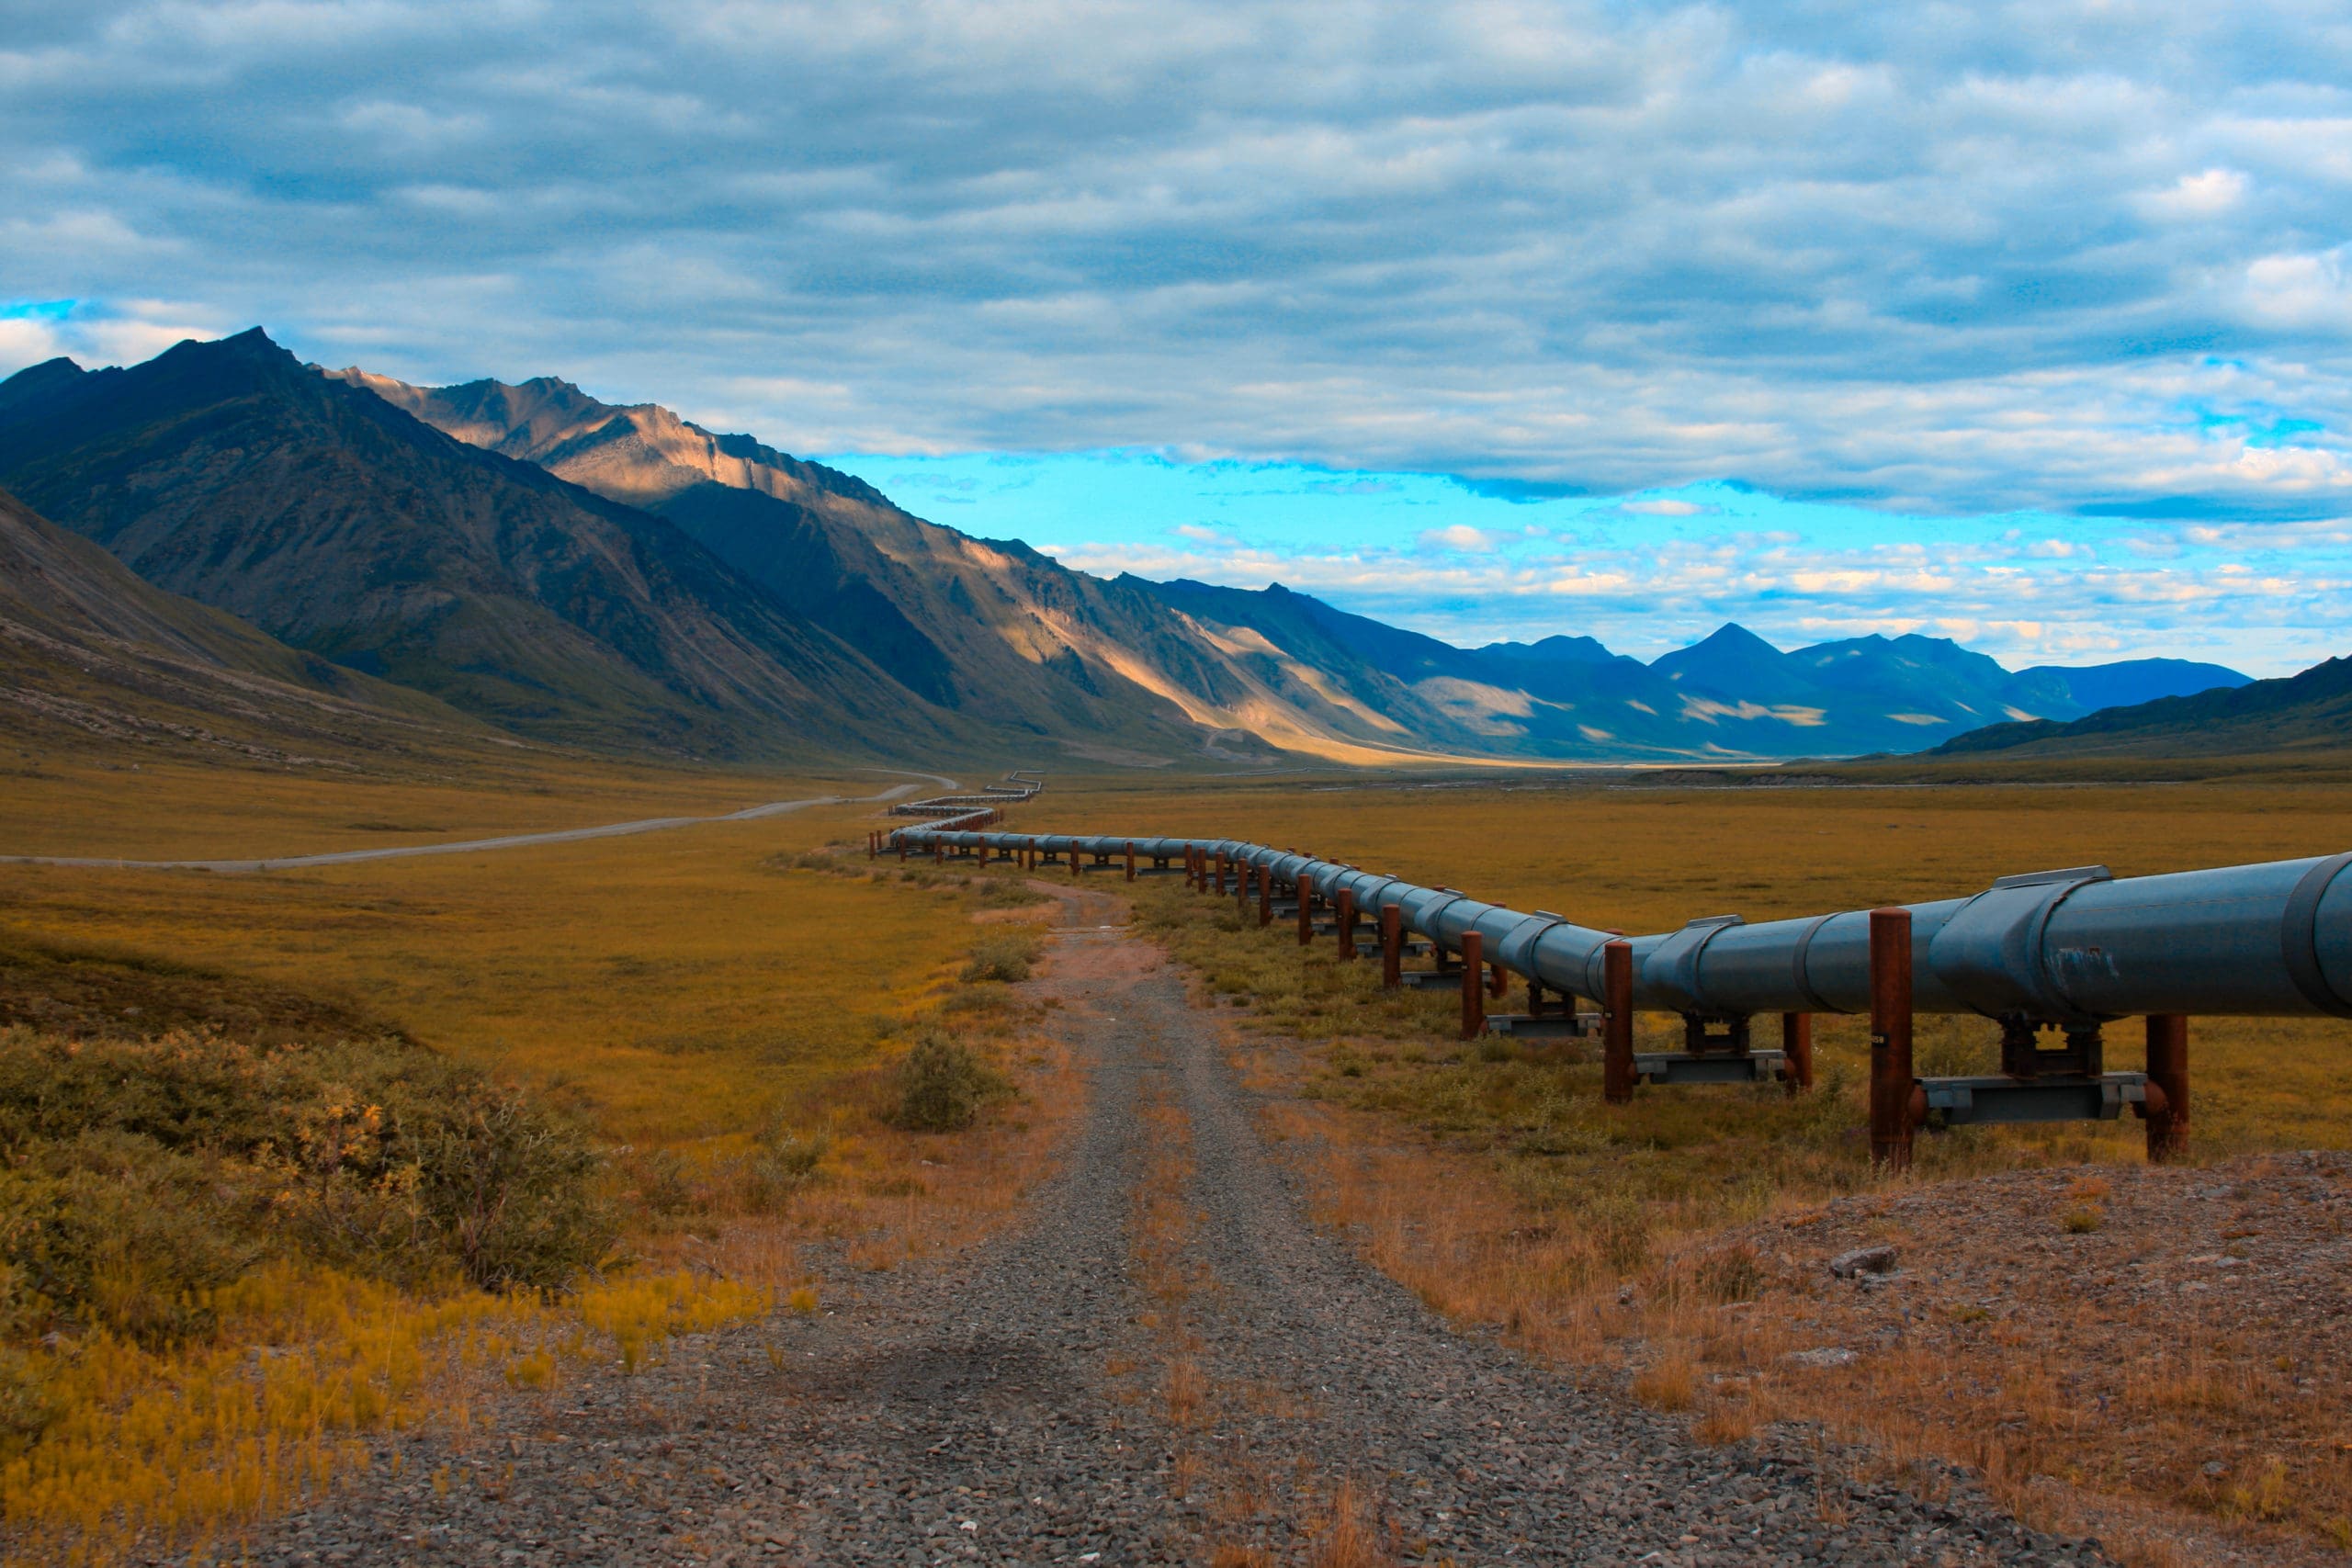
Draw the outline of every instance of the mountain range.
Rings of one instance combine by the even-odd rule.
[[[912,516],[864,481],[743,437],[707,431],[655,404],[610,405],[555,378],[433,388],[303,365],[257,330],[211,343],[183,343],[140,367],[93,371],[56,359],[0,381],[0,480],[34,511],[96,543],[153,587],[249,622],[245,634],[300,662],[315,690],[369,677],[365,705],[399,691],[435,712],[549,742],[688,756],[1035,754],[1041,745],[1103,761],[1270,761],[1283,751],[1354,761],[1456,756],[1575,761],[1678,761],[1915,750],[2001,721],[2074,721],[2098,705],[2244,682],[2233,671],[2172,660],[2014,672],[1942,638],[1864,637],[1783,652],[1735,625],[1645,665],[1575,635],[1468,649],[1345,612],[1277,585],[1258,591],[1079,573],[1016,541],[980,539]]]

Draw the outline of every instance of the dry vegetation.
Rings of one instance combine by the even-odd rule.
[[[103,1561],[203,1543],[368,1462],[358,1434],[426,1421],[464,1429],[483,1399],[661,1356],[672,1336],[820,1300],[817,1256],[871,1269],[971,1239],[1035,1180],[1069,1111],[1062,1056],[992,975],[1035,953],[1027,894],[813,850],[863,833],[863,808],[837,807],[659,836],[249,876],[0,864],[0,1540],[10,1557]],[[503,788],[103,771],[47,767],[0,807],[22,850],[170,854],[322,849],[737,808],[793,795],[871,792],[876,783],[674,775],[636,793],[619,770],[532,775],[555,793],[518,799]]]
[[[1138,909],[1213,997],[1235,1000],[1242,1066],[1270,1091],[1272,1131],[1307,1156],[1326,1209],[1381,1266],[1450,1314],[1499,1325],[1536,1353],[1628,1375],[1637,1398],[1690,1414],[1702,1439],[1734,1440],[1768,1420],[1810,1420],[1871,1441],[1894,1464],[1931,1456],[1967,1462],[2035,1517],[2089,1529],[2145,1562],[2188,1562],[2179,1541],[2206,1528],[2256,1560],[2341,1547],[2352,1534],[2351,1397],[2328,1350],[2340,1278],[2256,1296],[2264,1310],[2222,1314],[2220,1299],[2149,1287],[2259,1235],[2320,1236],[2327,1272],[2344,1220],[2312,1198],[2240,1222],[2234,1242],[2201,1197],[2216,1180],[2258,1188],[2261,1151],[2352,1145],[2352,1030],[2342,1024],[2198,1020],[2191,1038],[2197,1169],[2142,1173],[2138,1122],[1971,1130],[1923,1139],[1916,1176],[1891,1186],[1870,1170],[1861,1137],[1864,1033],[1858,1020],[1818,1021],[1819,1090],[1794,1101],[1772,1089],[1645,1089],[1622,1111],[1601,1104],[1597,1047],[1457,1042],[1451,996],[1379,993],[1375,964],[1339,963],[1328,940],[1303,953],[1290,933],[1165,883],[1139,888]],[[2352,810],[2333,792],[2200,787],[1964,791],[1365,791],[1301,796],[1250,788],[1148,810],[1106,798],[1057,800],[1054,826],[1207,831],[1286,844],[1600,924],[1645,931],[1725,908],[1760,918],[1963,892],[2006,872],[2104,859],[2121,874],[2330,852],[2352,838]],[[1907,1276],[1895,1290],[1828,1289],[1826,1248],[1883,1233],[1903,1242]],[[1922,1071],[1983,1070],[1995,1054],[1989,1024],[1922,1020]],[[2130,1179],[2140,1207],[2127,1224],[2101,1171]],[[2114,1030],[2109,1066],[2136,1065],[2137,1030]],[[1854,1345],[1861,1353],[1814,1368],[1788,1355]],[[1645,1021],[1662,1046],[1673,1020]]]

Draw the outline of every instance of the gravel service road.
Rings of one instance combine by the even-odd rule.
[[[886,803],[915,793],[919,785],[894,785],[872,795],[856,797],[827,796],[764,803],[723,815],[706,817],[678,816],[474,840],[258,858],[205,859],[151,861],[111,857],[16,855],[0,857],[0,863],[131,869],[194,869],[222,873],[251,873],[565,843],[666,830],[709,823],[761,819],[822,805]],[[954,790],[957,782],[939,775],[913,774]],[[871,771],[899,773],[903,770],[876,770]]]
[[[823,1311],[680,1342],[665,1362],[631,1375],[591,1373],[552,1395],[502,1398],[461,1450],[424,1432],[401,1438],[401,1463],[269,1529],[250,1557],[263,1563],[1008,1563],[1422,1564],[2092,1563],[2098,1547],[2029,1531],[1959,1483],[1940,1503],[1858,1480],[1854,1456],[1789,1432],[1716,1448],[1693,1443],[1684,1422],[1535,1367],[1488,1338],[1455,1332],[1307,1219],[1300,1180],[1267,1150],[1212,1017],[1188,1007],[1182,976],[1105,920],[1111,899],[1057,888],[1071,919],[1034,990],[1061,999],[1052,1014],[1086,1065],[1090,1098],[1073,1145],[1019,1224],[949,1259],[878,1275],[831,1270]]]

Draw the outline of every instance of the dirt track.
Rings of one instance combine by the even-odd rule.
[[[1486,1340],[1458,1336],[1306,1219],[1296,1182],[1269,1156],[1210,1019],[1187,1006],[1182,979],[1123,933],[1095,929],[1111,901],[1075,892],[1049,975],[1038,981],[1089,1070],[1091,1099],[1069,1157],[1012,1231],[944,1265],[828,1282],[829,1311],[705,1337],[638,1376],[598,1375],[566,1389],[543,1410],[525,1395],[503,1403],[495,1435],[453,1461],[459,1483],[436,1489],[427,1478],[452,1459],[429,1434],[407,1439],[403,1470],[275,1529],[254,1560],[384,1562],[1177,1562],[2018,1563],[2102,1561],[2092,1548],[2029,1533],[1963,1491],[1944,1505],[1836,1477],[1842,1459],[1785,1433],[1758,1445],[1696,1446],[1678,1420],[1564,1382]]]

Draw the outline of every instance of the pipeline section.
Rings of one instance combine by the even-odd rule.
[[[1912,905],[1912,1010],[2080,1028],[2135,1014],[2352,1018],[2352,853],[2128,878],[2091,866],[2005,877],[1973,896]],[[1395,903],[1407,930],[1452,953],[1476,931],[1486,960],[1566,994],[1601,999],[1605,950],[1618,937],[1551,913],[1521,911],[1324,860],[1241,840],[968,831],[943,824],[896,829],[888,841],[921,849],[1148,858],[1162,866],[1193,852],[1271,874],[1276,886],[1335,901],[1342,892],[1369,918]],[[1674,931],[1631,938],[1634,1007],[1711,1020],[1774,1013],[1871,1011],[1870,911],[1851,910],[1748,925],[1735,914],[1697,919]]]

